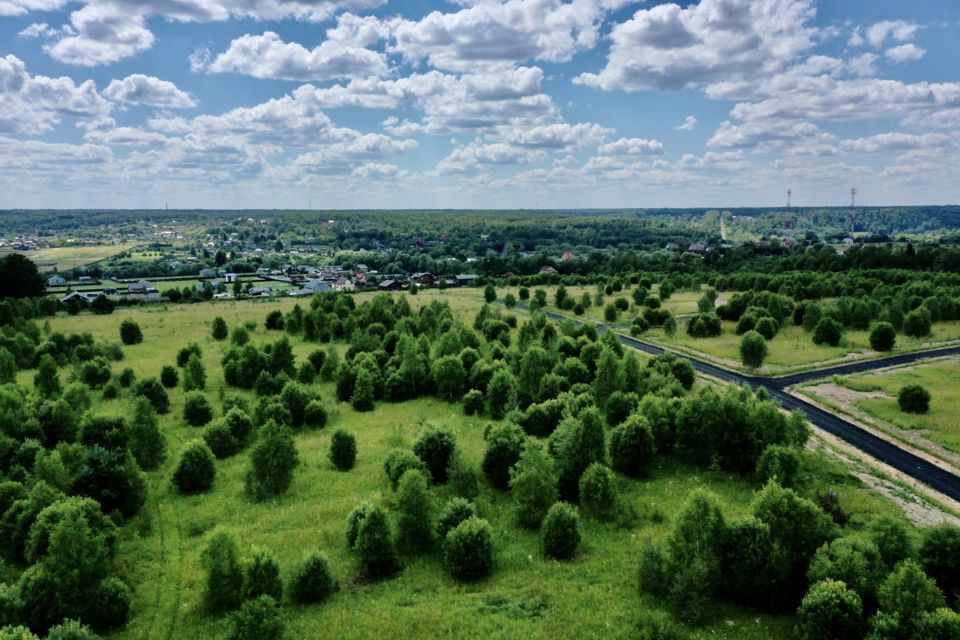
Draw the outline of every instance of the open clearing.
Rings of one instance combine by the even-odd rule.
[[[347,638],[379,636],[389,628],[391,638],[458,637],[610,637],[611,629],[620,630],[615,637],[630,637],[640,613],[651,604],[637,589],[636,560],[644,538],[662,539],[671,529],[689,491],[704,486],[718,495],[730,519],[746,513],[755,484],[736,475],[682,466],[668,460],[645,482],[617,477],[626,510],[634,515],[616,524],[585,523],[583,551],[570,564],[545,561],[539,552],[538,536],[515,525],[510,497],[484,484],[477,506],[494,527],[495,567],[492,577],[477,584],[459,585],[445,575],[437,554],[405,561],[405,570],[395,579],[371,585],[353,584],[357,561],[346,545],[342,531],[347,513],[362,500],[378,500],[391,494],[381,464],[393,447],[410,445],[425,422],[452,427],[470,463],[480,464],[486,419],[465,417],[460,406],[429,398],[397,404],[379,403],[372,413],[358,413],[334,400],[333,384],[316,384],[317,388],[334,412],[326,429],[297,435],[301,463],[290,491],[279,500],[257,504],[243,498],[242,481],[248,455],[217,462],[217,478],[212,492],[197,496],[180,496],[169,481],[181,445],[202,433],[182,421],[183,390],[171,389],[171,411],[160,418],[170,451],[164,467],[149,474],[150,500],[132,525],[123,529],[119,560],[135,589],[132,619],[117,638],[224,638],[227,620],[211,618],[200,609],[204,575],[198,563],[206,532],[219,523],[231,528],[242,542],[242,554],[249,558],[255,545],[268,548],[276,555],[285,578],[306,552],[318,547],[328,555],[343,589],[324,605],[284,608],[290,636]],[[96,337],[116,341],[120,322],[130,316],[139,322],[145,342],[124,348],[126,359],[113,365],[116,371],[130,365],[139,376],[156,375],[162,365],[171,363],[178,348],[194,340],[202,346],[208,381],[207,394],[218,410],[226,390],[219,362],[227,345],[209,339],[210,323],[219,314],[230,324],[250,323],[254,343],[277,339],[280,334],[263,329],[263,319],[272,308],[288,310],[299,302],[292,298],[119,309],[111,316],[62,316],[49,320],[53,331],[91,331]],[[851,475],[843,464],[813,454],[802,457],[803,494],[834,488],[856,522],[863,523],[880,514],[904,517],[900,506]],[[767,639],[792,636],[794,616],[761,614],[751,609],[713,602],[708,625],[694,631],[693,638]],[[326,458],[331,431],[344,426],[358,437],[358,464],[350,472],[336,472]],[[483,303],[480,290],[427,291],[408,298],[414,308],[437,298],[450,302],[456,315],[468,322]],[[97,411],[116,414],[127,409],[121,401],[100,401]],[[292,339],[298,360],[319,346]],[[450,495],[442,486],[436,491],[441,503]],[[229,389],[252,400],[253,393]]]
[[[61,247],[41,249],[22,253],[36,263],[40,271],[47,272],[56,270],[62,272],[103,260],[134,247],[137,243],[124,243],[122,244],[100,245],[86,245],[74,247]]]

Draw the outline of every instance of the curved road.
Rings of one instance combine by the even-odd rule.
[[[923,483],[956,501],[960,501],[960,477],[943,469],[852,423],[785,391],[790,385],[840,374],[855,373],[947,355],[960,354],[960,346],[956,346],[840,365],[798,374],[780,377],[751,376],[717,366],[684,354],[678,354],[690,361],[698,372],[729,382],[747,385],[755,389],[763,386],[786,410],[801,410],[811,423],[882,462]],[[666,349],[622,334],[616,334],[623,345],[654,355],[664,354]],[[556,320],[571,320],[565,316],[544,310],[545,315]],[[599,334],[607,330],[606,325],[597,324]]]

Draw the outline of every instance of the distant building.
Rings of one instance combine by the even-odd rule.
[[[330,284],[318,279],[311,280],[308,280],[300,290],[305,292],[304,295],[310,295],[314,293],[323,293],[330,292],[333,290]]]
[[[60,303],[62,304],[66,303],[71,300],[76,299],[80,299],[85,302],[90,302],[93,296],[89,293],[74,291],[60,298]]]
[[[466,286],[470,285],[480,277],[476,274],[459,274],[454,277],[458,286]]]
[[[378,289],[381,291],[400,291],[404,289],[403,283],[397,280],[389,279],[381,281],[378,285]]]
[[[81,276],[77,279],[82,283],[88,283],[93,282],[93,278],[90,276]]]
[[[540,268],[539,272],[543,274],[554,274],[558,273],[556,269],[552,266],[547,265]]]
[[[237,282],[238,276],[236,273],[226,273],[224,277],[226,283],[233,283]]]
[[[273,290],[269,287],[263,286],[258,287],[251,287],[248,292],[249,295],[253,297],[271,297],[273,294]]]
[[[200,270],[198,274],[200,278],[204,279],[213,278],[216,276],[216,271],[210,268],[206,268]]]
[[[707,245],[701,242],[691,244],[688,248],[688,251],[701,253],[707,251],[708,249]]]
[[[563,253],[561,259],[561,260],[566,261],[576,260],[576,255],[571,252],[567,251],[568,252]]]
[[[353,283],[348,279],[344,277],[341,277],[336,280],[330,285],[334,291],[343,292],[347,292],[354,291],[355,287]]]
[[[62,277],[57,275],[50,277],[47,281],[47,286],[62,286],[66,284],[66,280]]]
[[[143,280],[138,282],[129,284],[128,287],[128,293],[133,294],[146,294],[152,287],[148,281]]]

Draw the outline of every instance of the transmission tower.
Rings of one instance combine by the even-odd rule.
[[[858,192],[858,191],[856,187],[852,187],[850,191],[850,196],[851,208],[855,208],[855,199]]]
[[[791,201],[792,189],[788,188],[786,192],[787,196],[787,209],[791,209]]]

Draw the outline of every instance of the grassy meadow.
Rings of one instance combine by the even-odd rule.
[[[73,247],[58,247],[41,249],[23,253],[35,263],[41,272],[54,271],[66,271],[102,260],[111,257],[134,247],[137,243],[125,243],[110,245],[84,245]]]
[[[655,605],[637,589],[636,562],[643,539],[667,536],[689,492],[704,486],[718,495],[730,519],[746,514],[755,486],[743,477],[664,462],[647,481],[618,478],[625,515],[613,524],[585,523],[583,548],[568,564],[545,560],[539,550],[538,536],[517,526],[509,495],[483,485],[477,508],[494,527],[495,567],[492,576],[476,584],[459,585],[444,573],[438,553],[404,561],[404,570],[394,579],[369,585],[352,581],[358,566],[344,539],[344,520],[351,509],[364,500],[389,502],[391,492],[381,464],[392,448],[411,446],[424,423],[450,426],[470,463],[480,465],[486,419],[464,416],[461,406],[427,398],[397,404],[379,403],[373,412],[359,413],[335,400],[332,383],[314,385],[331,409],[331,419],[325,429],[296,435],[301,462],[288,494],[275,501],[255,504],[244,497],[242,487],[249,451],[217,463],[217,477],[210,493],[181,497],[169,482],[182,445],[203,432],[182,421],[183,390],[170,389],[171,411],[160,418],[169,451],[163,467],[148,474],[149,498],[140,515],[122,530],[118,561],[135,594],[129,625],[109,637],[126,639],[223,638],[229,622],[206,615],[201,606],[204,577],[199,561],[207,532],[221,524],[235,532],[247,559],[258,545],[274,552],[285,580],[305,554],[317,547],[328,555],[342,589],[327,602],[312,606],[283,605],[290,638],[393,638],[631,638],[637,635],[636,622],[644,610]],[[277,339],[281,334],[264,330],[263,319],[271,309],[290,310],[297,300],[273,299],[119,309],[110,316],[61,316],[49,320],[51,330],[67,332],[87,331],[99,339],[117,341],[120,321],[132,317],[142,327],[144,343],[124,348],[125,360],[114,364],[116,372],[131,366],[139,377],[157,375],[164,364],[173,364],[177,350],[192,341],[201,344],[207,374],[207,393],[219,416],[224,393],[246,395],[253,404],[254,394],[225,387],[219,360],[228,345],[209,338],[212,319],[221,315],[230,326],[251,322],[254,343]],[[903,516],[896,504],[868,490],[838,463],[813,453],[803,455],[803,494],[831,487],[859,525],[880,514]],[[797,637],[793,615],[772,615],[714,602],[706,626],[694,631],[693,638],[753,640]],[[468,323],[483,304],[481,289],[422,292],[408,299],[414,308],[435,299],[448,301],[456,315]],[[331,431],[342,426],[358,438],[357,466],[349,472],[336,472],[327,459]],[[98,400],[96,412],[126,414],[130,401],[122,396],[116,400]],[[318,346],[291,339],[298,361]],[[450,496],[449,488],[434,489],[441,505]],[[358,303],[374,294],[358,294]]]
[[[853,405],[858,409],[877,419],[902,429],[923,431],[926,437],[943,445],[954,453],[960,453],[960,417],[957,413],[957,408],[960,404],[960,389],[956,383],[960,378],[960,360],[952,359],[926,364],[921,364],[878,372],[838,378],[838,384],[858,392],[882,392],[883,397],[865,397],[854,401]],[[897,401],[897,394],[900,388],[910,384],[920,384],[931,393],[930,411],[925,414],[912,414],[901,411]]]

